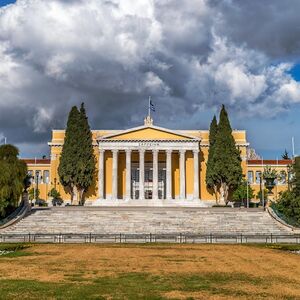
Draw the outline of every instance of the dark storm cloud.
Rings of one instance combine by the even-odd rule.
[[[46,143],[50,138],[50,128],[64,128],[68,112],[72,105],[85,101],[92,128],[123,128],[140,124],[147,111],[147,98],[151,94],[158,109],[156,120],[162,124],[170,122],[175,125],[177,119],[189,119],[189,124],[205,109],[214,109],[224,102],[235,114],[251,116],[268,112],[272,118],[300,101],[300,86],[287,72],[292,67],[299,50],[298,38],[299,26],[296,21],[296,14],[300,3],[296,1],[230,1],[210,1],[198,0],[172,1],[128,0],[96,1],[20,0],[14,5],[0,9],[0,136],[9,136],[9,141],[20,144],[27,151],[30,143],[37,145],[39,152],[47,148]]]
[[[281,0],[267,0],[263,1],[257,0],[242,1],[238,0],[222,1],[211,1],[211,3],[222,15],[218,28],[220,33],[225,35],[232,39],[237,44],[245,43],[249,47],[263,52],[275,59],[292,58],[299,59],[300,51],[300,23],[299,19],[300,1],[296,0],[283,1]]]

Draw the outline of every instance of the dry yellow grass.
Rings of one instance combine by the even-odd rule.
[[[2,279],[19,280],[33,280],[50,283],[54,282],[69,283],[78,277],[83,285],[103,277],[117,278],[125,274],[146,274],[152,278],[160,278],[172,283],[172,289],[160,290],[159,294],[161,298],[182,299],[191,298],[200,299],[300,299],[300,255],[271,249],[239,245],[101,245],[66,245],[50,244],[48,245],[34,245],[26,251],[31,255],[12,258],[0,258],[0,284]],[[105,294],[104,298],[114,298],[114,296]],[[184,282],[185,278],[190,278],[190,282]],[[197,289],[198,281],[203,283]]]

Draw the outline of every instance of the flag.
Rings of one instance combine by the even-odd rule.
[[[151,111],[155,112],[155,107],[151,100],[150,101],[150,107]]]

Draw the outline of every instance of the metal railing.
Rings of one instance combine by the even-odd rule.
[[[289,234],[285,235],[281,234],[263,234],[259,235],[235,234],[186,234],[180,233],[176,234],[125,234],[121,233],[117,234],[100,234],[90,233],[86,234],[66,233],[31,233],[25,234],[5,233],[0,235],[0,243],[10,243],[14,242],[31,243],[178,243],[182,244],[189,243],[229,243],[233,244],[256,243],[287,243],[300,244],[300,234]]]

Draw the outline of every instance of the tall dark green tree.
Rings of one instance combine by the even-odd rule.
[[[81,123],[81,119],[80,114],[77,107],[75,105],[71,110],[68,117],[67,125],[64,142],[60,159],[58,170],[59,175],[61,184],[67,189],[71,196],[71,200],[72,204],[76,193],[76,185],[78,173],[77,165],[81,146],[80,143],[80,135],[79,124]]]
[[[27,167],[24,161],[22,161],[18,158],[19,150],[15,146],[11,145],[2,145],[0,148],[0,216],[5,215],[8,207],[17,207],[19,203],[20,197],[24,188],[24,180],[26,176],[27,172]]]
[[[218,130],[218,126],[216,116],[214,116],[210,125],[209,134],[209,151],[207,163],[206,178],[206,184],[208,188],[213,190],[217,200],[217,189],[218,191],[217,181],[218,179],[215,166],[214,153],[216,139]]]
[[[214,147],[213,163],[214,167],[214,171],[217,175],[217,183],[220,188],[220,202],[227,204],[228,200],[228,196],[229,192],[234,190],[238,186],[242,179],[242,172],[240,152],[236,146],[235,141],[232,134],[232,130],[228,116],[227,112],[223,104],[220,113],[219,123],[218,126],[218,130]]]
[[[77,196],[82,204],[84,194],[93,183],[95,168],[95,159],[93,151],[92,138],[92,134],[89,126],[83,102],[80,109],[80,112],[76,106],[73,106],[69,114],[65,136],[65,139],[63,147],[58,171],[62,185],[67,188],[71,195],[71,202],[74,203],[74,196],[78,200]]]
[[[84,200],[83,198],[84,194],[92,184],[94,179],[95,167],[96,161],[95,163],[95,158],[93,150],[93,142],[92,135],[85,109],[83,102],[80,109],[80,124],[79,122],[80,130],[79,134],[80,136],[80,142],[81,146],[79,152],[79,158],[77,163],[77,167],[76,186],[79,193],[80,203],[83,204]]]

